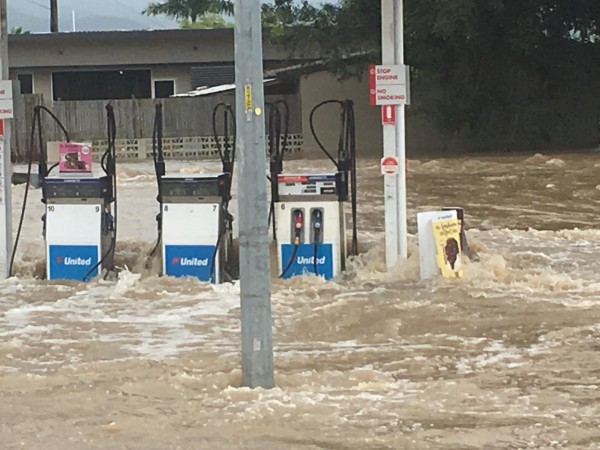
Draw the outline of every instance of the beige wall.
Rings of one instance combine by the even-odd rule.
[[[126,66],[183,63],[195,64],[233,61],[234,52],[233,29],[222,30],[168,30],[146,31],[70,33],[18,35],[9,38],[9,59],[11,68],[33,68],[104,66]],[[287,53],[265,43],[264,58],[268,60],[286,59]]]
[[[361,81],[353,80],[338,81],[334,75],[325,72],[321,72],[302,77],[300,84],[303,120],[304,148],[311,155],[322,155],[311,133],[309,121],[310,112],[315,105],[326,99],[354,99],[356,127],[357,155],[365,157],[381,158],[383,154],[383,136],[380,107],[370,105],[368,78],[365,73]],[[425,154],[449,152],[468,148],[468,140],[463,136],[450,136],[442,134],[427,117],[413,115],[410,104],[406,109],[406,151],[409,158]],[[317,132],[329,151],[335,153],[340,129],[337,109],[331,107],[328,114],[315,115]]]
[[[304,142],[304,150],[312,155],[322,155],[311,133],[309,119],[312,109],[320,102],[330,99],[352,99],[354,103],[356,126],[357,154],[361,156],[370,156],[377,157],[382,154],[382,132],[379,108],[369,105],[369,92],[367,79],[360,81],[354,80],[338,81],[334,75],[326,72],[318,72],[301,78],[300,85]],[[339,108],[333,105],[328,105],[315,114],[315,127],[320,139],[328,150],[335,157],[340,129],[340,121]]]
[[[28,70],[11,70],[10,75],[11,79],[16,79],[17,74],[25,73],[29,74],[33,74],[33,92],[43,94],[44,98],[48,99],[52,98],[51,76],[52,72],[48,70],[36,70],[32,71]]]
[[[53,71],[64,70],[94,70],[118,68],[152,69],[152,79],[175,79],[177,93],[184,93],[191,90],[191,66],[196,65],[214,63],[232,63],[234,55],[233,30],[229,29],[215,30],[172,30],[99,32],[11,35],[9,41],[10,74],[13,79],[20,73],[32,73],[34,77],[34,93],[42,93],[46,99],[52,99],[51,75]],[[288,54],[266,43],[264,48],[265,66],[276,64],[278,60],[287,59]]]

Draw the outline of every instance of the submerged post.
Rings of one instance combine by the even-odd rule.
[[[9,266],[12,249],[12,213],[11,178],[12,174],[10,140],[10,125],[8,120],[0,119],[0,279],[6,279],[9,275]],[[9,80],[8,52],[7,13],[7,0],[0,0],[0,80]],[[3,83],[3,90],[9,90],[0,94],[2,98],[10,97],[12,99],[12,85]],[[0,116],[6,117],[11,115],[2,113]],[[8,106],[12,111],[12,105]],[[11,100],[7,103],[11,104]]]
[[[396,118],[394,126],[384,126],[383,135],[384,157],[394,157],[398,162],[398,172],[395,176],[384,176],[384,189],[386,252],[386,268],[391,269],[401,260],[405,260],[408,255],[407,212],[406,177],[405,120],[405,107],[403,103],[392,107],[396,108]],[[404,66],[403,19],[403,0],[381,0],[382,40],[382,64],[387,65],[395,65],[399,67]]]
[[[237,142],[239,159],[238,180],[241,312],[242,386],[272,388],[274,384],[271,311],[271,292],[269,258],[268,217],[267,203],[264,104],[262,36],[260,0],[235,0],[234,6],[235,20],[235,65]]]
[[[399,169],[397,187],[398,213],[399,231],[398,233],[399,243],[398,251],[401,259],[408,259],[407,204],[406,181],[406,148],[405,115],[405,104],[397,105],[396,115],[397,119],[395,127],[397,155],[399,162]],[[394,0],[394,63],[399,66],[404,66],[404,25],[403,0]]]
[[[397,187],[399,180],[399,176],[384,176],[384,183],[385,228],[385,242],[386,250],[385,254],[386,266],[388,270],[392,269],[398,262],[400,253],[399,248],[399,207]],[[395,43],[394,0],[381,0],[382,38],[382,63],[390,65],[395,63]],[[384,157],[397,157],[396,126],[383,126],[383,153]]]

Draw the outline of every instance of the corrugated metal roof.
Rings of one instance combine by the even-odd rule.
[[[225,84],[217,86],[209,87],[202,87],[191,91],[186,93],[178,94],[171,96],[174,97],[194,97],[210,95],[235,90],[236,86],[233,82],[232,84]],[[277,81],[275,78],[270,78],[268,79],[264,79],[262,83],[267,84]]]
[[[33,33],[14,35],[9,35],[9,40],[17,42],[33,42],[63,40],[82,40],[89,39],[102,40],[145,39],[150,38],[161,39],[165,39],[177,37],[195,37],[202,38],[211,37],[215,38],[222,37],[233,37],[234,30],[231,28],[221,28],[217,29],[169,29],[147,30],[128,30],[106,31],[84,31],[49,33]]]

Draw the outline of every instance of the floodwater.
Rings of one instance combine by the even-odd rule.
[[[39,191],[32,190],[16,265],[16,277],[0,283],[0,448],[5,449],[536,449],[600,449],[600,152],[566,155],[477,156],[409,161],[408,179],[410,258],[389,273],[384,268],[383,199],[378,160],[360,161],[359,237],[362,254],[350,262],[347,274],[331,283],[311,276],[272,282],[273,325],[276,388],[269,390],[240,388],[239,285],[213,286],[190,279],[161,278],[144,269],[144,261],[155,240],[156,191],[150,163],[119,166],[119,227],[117,261],[122,270],[118,279],[88,283],[40,281],[43,268]],[[465,207],[469,242],[480,258],[466,264],[463,279],[419,280],[416,212],[445,206]],[[294,161],[286,164],[287,172],[328,171],[328,161]],[[216,163],[168,163],[168,171],[218,170]],[[15,188],[15,224],[23,185]]]

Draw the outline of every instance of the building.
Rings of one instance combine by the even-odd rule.
[[[232,29],[212,29],[205,30],[105,31],[10,35],[9,40],[10,77],[21,81],[21,92],[42,94],[46,100],[68,101],[143,98],[161,98],[200,87],[234,82],[234,38]],[[265,69],[282,65],[287,58],[285,51],[266,44],[264,48]]]
[[[40,94],[47,105],[61,102],[165,98],[191,91],[200,87],[210,87],[234,82],[234,29],[203,29],[178,30],[73,32],[14,35],[9,36],[10,78],[20,80],[21,94]],[[296,67],[308,61],[291,58],[285,49],[275,47],[265,40],[263,52],[265,73],[276,71],[277,82],[265,85],[265,94],[295,96],[298,109],[294,114],[301,116],[294,131],[295,139],[306,153],[318,152],[318,148],[310,132],[308,117],[314,105],[327,98],[354,99],[356,104],[358,147],[362,154],[367,142],[369,146],[368,153],[381,153],[381,136],[377,109],[369,106],[367,80],[342,82],[317,68],[310,74],[300,75],[301,71],[280,69],[287,67]],[[339,116],[334,114],[319,117],[319,130],[324,141],[336,146]],[[99,139],[96,135],[88,139]],[[137,139],[141,136],[127,136]],[[26,135],[23,129],[23,142]]]

